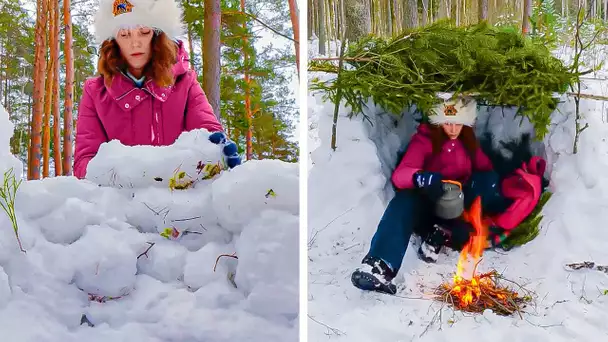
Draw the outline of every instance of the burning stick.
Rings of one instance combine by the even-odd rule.
[[[464,247],[461,252],[457,266],[457,270],[452,284],[445,283],[438,287],[435,292],[437,300],[447,303],[459,310],[475,313],[480,313],[487,309],[491,309],[499,315],[510,315],[516,312],[521,316],[521,309],[527,302],[531,300],[531,296],[520,297],[518,293],[500,285],[498,281],[505,279],[495,270],[477,276],[476,272],[484,250],[487,246],[488,227],[482,223],[481,200],[478,196],[473,203],[470,210],[464,213],[464,219],[474,227],[475,233]],[[464,277],[465,265],[469,265],[474,264],[469,277]],[[473,263],[468,262],[469,253],[473,258]],[[523,291],[528,291],[522,288]]]

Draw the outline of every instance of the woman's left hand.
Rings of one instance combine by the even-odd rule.
[[[214,132],[209,136],[209,140],[214,144],[223,145],[222,150],[223,155],[227,165],[231,169],[241,164],[241,158],[238,152],[238,147],[236,143],[228,139],[223,132]]]

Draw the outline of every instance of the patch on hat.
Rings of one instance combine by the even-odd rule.
[[[447,116],[456,116],[456,115],[458,112],[455,107],[455,105],[446,105],[444,111],[444,115]]]
[[[127,0],[115,0],[113,4],[113,15],[116,16],[123,14],[132,12],[133,5]]]

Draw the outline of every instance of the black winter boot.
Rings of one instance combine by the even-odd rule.
[[[396,286],[392,281],[396,274],[384,261],[367,255],[362,261],[363,265],[361,267],[354,271],[351,277],[351,281],[354,286],[362,290],[371,291],[375,291],[390,294],[396,294],[397,291]]]
[[[438,255],[442,247],[446,245],[450,240],[450,231],[437,224],[434,224],[432,232],[424,239],[418,250],[418,255],[423,261],[431,263],[435,263],[438,259]]]

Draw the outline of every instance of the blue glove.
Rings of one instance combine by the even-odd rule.
[[[223,153],[227,164],[229,168],[233,168],[241,164],[241,158],[239,154],[238,153],[238,149],[237,144],[231,141],[228,141],[225,145],[223,149]]]
[[[210,141],[215,144],[225,144],[227,140],[227,139],[226,135],[222,132],[213,132],[209,137],[209,141]]]
[[[444,194],[443,182],[443,178],[441,174],[433,172],[421,171],[417,171],[413,176],[413,180],[414,184],[417,188],[422,189],[429,199],[434,203],[438,201],[440,197]]]
[[[222,152],[227,165],[231,169],[241,164],[241,158],[238,152],[238,146],[233,141],[229,140],[223,132],[213,132],[209,137],[209,141],[215,144],[219,145],[223,145]]]

